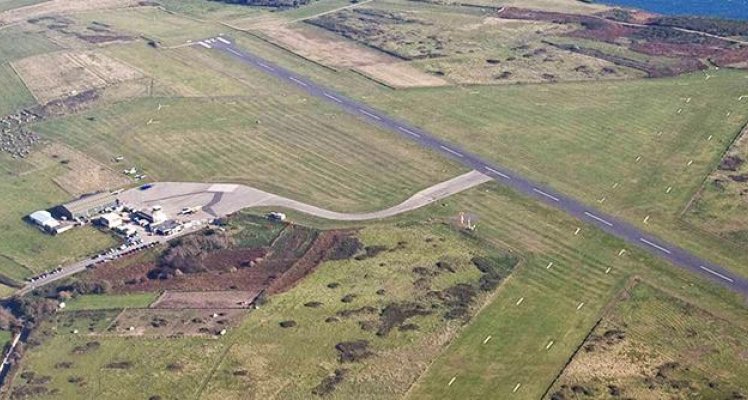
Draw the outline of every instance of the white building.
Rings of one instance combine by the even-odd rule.
[[[54,218],[52,216],[50,212],[42,210],[43,211],[37,211],[29,215],[29,219],[35,224],[39,226],[45,230],[51,232],[60,225],[60,222]]]
[[[166,215],[160,206],[155,206],[149,211],[137,211],[134,215],[136,218],[143,219],[149,222],[150,224],[155,225],[161,224],[167,220],[167,216]]]
[[[102,214],[98,219],[98,222],[100,225],[110,229],[115,228],[123,224],[123,218],[119,214],[113,213]]]

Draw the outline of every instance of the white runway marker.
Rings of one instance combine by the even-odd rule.
[[[487,166],[483,167],[488,171],[500,176],[506,179],[511,179],[511,177],[492,168]]]
[[[575,236],[579,234],[581,230],[581,228],[576,228],[575,232],[574,233]]]
[[[706,139],[709,141],[711,141],[713,137],[713,135],[708,135],[710,136]]]
[[[637,156],[636,160],[635,158],[635,162],[636,162],[638,163],[641,159],[642,157],[641,156]]]
[[[669,194],[672,190],[672,186],[671,186],[667,188],[666,193]]]
[[[147,123],[146,125],[150,125],[155,121],[152,119],[150,119]]]
[[[554,263],[553,262],[549,262],[547,266],[546,265],[546,269],[548,269],[548,270],[552,267]]]
[[[693,160],[689,160],[687,164],[687,166],[691,166],[693,164]]]
[[[615,182],[612,187],[614,189],[616,189],[619,185],[619,183],[617,182]]]
[[[235,55],[240,57],[244,56],[242,54],[234,50],[234,49],[229,48],[227,49],[226,50]]]
[[[704,266],[700,266],[701,269],[720,278],[732,283],[734,282],[734,280],[726,276],[711,269]]]
[[[199,46],[200,45],[206,48],[211,49],[212,47],[208,44],[204,42],[200,41],[202,42],[199,42]]]
[[[325,92],[323,92],[323,95],[328,98],[338,103],[343,103],[341,102],[343,101],[338,98],[337,97]],[[361,111],[363,113],[365,113],[366,112],[363,110],[358,110]],[[368,115],[370,113],[366,113]]]
[[[521,304],[524,300],[524,297],[521,297],[516,303],[517,306]]]
[[[611,270],[611,267],[608,267],[605,272],[605,274],[609,274]]]
[[[591,218],[608,226],[612,226],[614,225],[610,222],[589,212],[585,212],[585,215]]]
[[[680,109],[678,109],[677,114],[681,114],[683,110],[682,108]]]
[[[546,197],[554,201],[559,202],[560,200],[560,199],[541,190],[536,188],[533,188],[533,191]]]
[[[515,393],[518,391],[521,386],[521,384],[519,383],[517,383],[512,392]]]
[[[460,153],[447,147],[443,145],[440,145],[440,148],[444,149],[443,150],[448,152],[458,157],[462,157],[464,156]]]
[[[264,68],[270,71],[274,71],[274,68],[264,63],[260,62],[258,62],[258,66],[259,65]]]
[[[361,109],[358,110],[363,114],[368,116],[376,120],[381,120],[381,117],[380,117],[365,110]]]
[[[488,336],[484,339],[483,344],[489,343],[487,342],[490,341],[492,337],[493,336],[488,335],[490,336]]]
[[[601,204],[605,202],[606,201],[606,197],[602,197],[602,198],[597,200],[599,204],[600,202]]]
[[[648,215],[644,218],[643,222],[644,224],[648,224],[648,222],[650,218],[650,216]]]
[[[398,125],[398,129],[402,131],[415,137],[420,137],[421,135],[406,128],[399,126]]]
[[[650,241],[645,238],[640,238],[640,241],[652,247],[668,254],[671,254],[671,251],[666,248],[665,248]]]
[[[216,39],[221,42],[225,44],[231,44],[231,42],[221,37],[217,37]]]
[[[294,77],[289,77],[289,79],[302,86],[306,87],[308,86],[307,83],[304,82]]]
[[[579,304],[576,309],[579,310],[583,307],[585,303],[583,302],[579,303]]]
[[[452,385],[455,381],[456,380],[456,376],[454,377],[449,381],[448,386],[448,387]]]
[[[731,113],[731,112],[728,111],[726,114],[726,117],[730,117]]]
[[[743,99],[748,97],[748,95],[741,95],[738,99],[738,101],[742,101]]]
[[[686,102],[687,104],[691,102],[692,98],[690,97],[686,99]]]
[[[548,350],[553,346],[554,342],[552,339],[546,346],[545,349]]]
[[[625,254],[626,250],[625,249],[621,249],[618,254],[618,256],[623,256],[621,255]]]

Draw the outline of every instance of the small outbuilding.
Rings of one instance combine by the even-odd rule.
[[[149,211],[141,210],[134,213],[134,219],[147,220],[150,224],[155,225],[161,224],[167,220],[167,216],[166,215],[160,206],[155,206]]]
[[[167,220],[167,221],[151,226],[151,231],[159,235],[165,236],[169,236],[176,233],[180,231],[184,228],[183,224],[179,223],[178,221],[172,220]]]
[[[123,223],[123,218],[119,214],[113,213],[106,213],[108,214],[103,214],[97,219],[97,223],[102,226],[111,229],[121,226]]]
[[[53,217],[50,212],[43,210],[37,211],[29,215],[29,219],[31,222],[49,232],[53,232],[55,228],[59,226],[60,222]]]

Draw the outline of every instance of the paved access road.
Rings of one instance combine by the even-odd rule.
[[[472,171],[424,189],[401,203],[387,209],[363,213],[343,213],[328,210],[243,185],[235,184],[221,184],[178,182],[162,182],[154,183],[152,188],[144,191],[137,188],[126,190],[117,198],[124,203],[144,210],[157,205],[161,207],[167,215],[176,215],[182,208],[196,208],[201,210],[191,215],[186,215],[181,219],[200,219],[221,217],[249,207],[283,207],[326,219],[345,221],[359,221],[386,218],[417,209],[436,201],[492,180],[491,177],[477,171]]]
[[[147,209],[157,205],[170,217],[178,216],[182,222],[200,222],[171,236],[146,235],[144,229],[140,232],[143,243],[135,247],[115,251],[108,256],[118,257],[134,250],[139,250],[155,243],[164,243],[177,237],[197,231],[203,227],[203,223],[217,217],[222,217],[248,207],[283,207],[326,219],[349,221],[356,221],[386,218],[416,209],[452,195],[492,180],[492,178],[478,171],[472,171],[424,189],[398,205],[382,210],[364,213],[342,213],[328,210],[240,184],[177,182],[154,182],[149,189],[132,188],[121,193],[117,198],[123,203],[136,208]],[[59,272],[29,283],[16,293],[22,295],[35,289],[83,271],[97,260],[105,258],[100,256],[93,259],[79,261],[66,266]],[[180,211],[186,207],[200,210],[188,215],[181,215]]]
[[[531,197],[557,208],[587,223],[594,225],[603,230],[691,272],[703,276],[747,297],[748,297],[748,279],[739,276],[718,265],[702,259],[673,244],[665,242],[639,229],[628,223],[590,207],[572,198],[556,192],[550,188],[525,178],[508,169],[492,163],[455,145],[439,139],[423,130],[391,117],[384,113],[334,91],[319,85],[308,79],[237,47],[228,38],[218,37],[195,42],[200,46],[229,54],[241,62],[295,86],[311,95],[337,105],[342,109],[374,124],[412,140],[427,148],[437,151],[454,159],[468,167],[491,175],[495,180]]]

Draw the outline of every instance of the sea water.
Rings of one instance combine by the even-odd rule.
[[[724,18],[729,19],[733,19],[748,20],[748,0],[598,0],[602,3],[619,6],[639,9],[665,15],[687,15]]]

